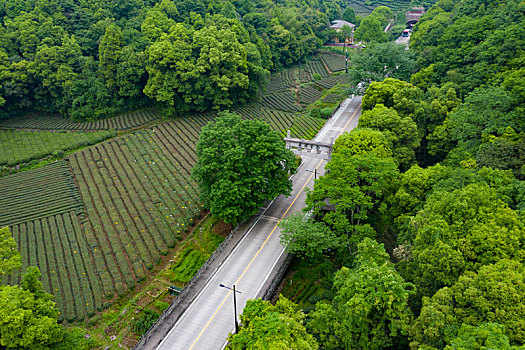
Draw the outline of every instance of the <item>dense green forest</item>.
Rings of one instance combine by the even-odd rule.
[[[248,303],[243,320],[245,326],[237,336],[230,336],[232,349],[241,349],[275,339],[288,348],[299,348],[306,341],[315,349],[523,349],[525,345],[525,214],[525,50],[525,2],[517,0],[439,0],[414,28],[407,57],[413,56],[414,61],[397,64],[410,66],[413,74],[395,79],[376,73],[368,87],[362,103],[363,112],[357,128],[337,139],[332,160],[325,166],[330,172],[317,180],[306,201],[309,217],[294,216],[282,224],[282,241],[296,256],[292,272],[281,293],[297,305],[285,300],[285,307]],[[355,56],[349,77],[362,76],[363,68],[388,59],[389,53],[398,54],[387,44],[376,44]],[[285,321],[291,326],[276,338],[271,331]],[[300,314],[290,321],[291,308]],[[369,54],[374,51],[384,53],[378,58]],[[379,68],[393,66],[386,63]]]
[[[305,112],[316,101],[318,110],[330,111],[344,97],[345,77],[331,74],[344,68],[343,56],[325,52],[310,59],[328,37],[330,20],[339,18],[346,2],[324,1],[296,2],[252,1],[0,1],[0,116],[22,131],[6,130],[0,142],[3,150],[0,219],[0,240],[0,348],[81,349],[124,343],[130,348],[171,300],[158,279],[183,288],[224,238],[212,232],[207,236],[195,223],[206,215],[203,203],[199,203],[190,173],[195,161],[195,145],[201,128],[216,117],[216,110],[234,107],[243,119],[255,119],[275,131],[276,142],[290,128],[294,136],[310,138],[320,129],[325,120]],[[259,104],[242,105],[259,97],[261,88],[269,87]],[[199,238],[182,237],[195,228]],[[162,123],[162,116],[185,115]],[[168,264],[168,255],[178,257]],[[9,177],[11,172],[24,171]]]
[[[317,179],[306,200],[308,216],[296,214],[282,224],[282,241],[295,256],[290,277],[283,285],[282,298],[274,305],[262,300],[249,301],[241,318],[243,328],[230,338],[230,349],[263,348],[269,344],[292,349],[525,349],[525,49],[525,3],[521,0],[439,0],[414,28],[409,50],[395,44],[380,30],[393,13],[380,8],[364,24],[356,35],[368,43],[366,49],[351,54],[349,76],[339,75],[355,87],[360,81],[366,89],[358,128],[337,139],[327,174]],[[78,121],[95,120],[142,107],[157,107],[169,115],[225,109],[254,100],[271,73],[308,60],[330,36],[329,21],[351,15],[344,0],[229,0],[76,0],[0,0],[0,118],[28,113],[66,116]],[[93,347],[81,332],[63,332],[56,322],[61,318],[50,294],[44,291],[39,269],[31,266],[18,285],[0,287],[0,347],[68,349]],[[20,268],[22,260],[8,229],[0,229],[0,276]],[[135,153],[144,156],[145,145],[163,141],[185,127],[163,126],[155,134],[123,136],[116,150],[129,140]],[[190,174],[185,173],[163,186],[185,186]],[[71,157],[71,166],[83,174],[77,162],[92,150]],[[96,173],[103,160],[87,158]],[[176,121],[192,130],[199,130],[185,118]],[[103,214],[109,226],[123,225]],[[189,145],[170,149],[184,152],[192,152]],[[103,201],[92,204],[93,209],[104,209]],[[140,165],[148,175],[151,162]],[[195,142],[199,131],[190,131]],[[159,180],[150,188],[162,188]]]
[[[295,63],[303,62],[314,53],[327,38],[329,21],[339,18],[347,3],[343,0],[277,1],[163,0],[92,0],[70,1],[46,0],[0,0],[0,117],[32,110],[70,116],[75,120],[94,120],[145,105],[153,105],[163,108],[171,115],[191,111],[227,108],[254,98],[270,72]]]

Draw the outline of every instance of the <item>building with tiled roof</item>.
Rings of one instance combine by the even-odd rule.
[[[346,38],[346,43],[349,44],[353,44],[354,40],[353,39],[354,32],[356,25],[351,23],[344,20],[334,20],[329,28],[335,30],[336,32],[340,32],[344,26],[348,26],[352,29],[352,33],[350,38]],[[339,39],[338,37],[334,37],[332,41],[335,43],[339,43]]]

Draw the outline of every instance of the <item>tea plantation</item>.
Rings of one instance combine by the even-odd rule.
[[[22,268],[9,276],[3,276],[3,283],[20,284],[21,274],[29,265],[38,265],[41,271],[44,289],[54,295],[60,311],[59,319],[70,322],[79,321],[92,316],[132,290],[141,282],[154,275],[167,255],[179,251],[174,281],[187,282],[210,253],[210,248],[179,243],[205,210],[198,201],[198,189],[190,174],[196,159],[195,149],[201,128],[217,116],[212,112],[161,121],[159,111],[141,110],[112,118],[88,123],[76,123],[60,118],[45,116],[8,119],[0,123],[0,162],[10,166],[71,150],[80,149],[39,169],[24,171],[0,178],[0,226],[9,226],[23,258]],[[284,136],[288,129],[294,137],[312,138],[324,123],[323,119],[310,116],[305,107],[323,97],[323,92],[342,80],[331,78],[324,57],[273,75],[259,103],[233,109],[244,119],[263,119]]]

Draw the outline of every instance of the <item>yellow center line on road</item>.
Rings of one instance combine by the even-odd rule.
[[[295,197],[284,213],[274,227],[266,239],[251,260],[234,284],[237,285],[243,277],[254,261],[264,247],[268,241],[270,239],[282,220],[286,215],[300,195],[303,191],[306,186],[310,181],[314,174],[312,173],[307,180]],[[206,330],[226,301],[232,293],[232,291],[229,291],[221,303],[212,315],[191,346],[189,350],[192,350],[200,338]],[[349,120],[342,129],[338,136],[339,137],[344,131],[348,126],[355,116],[361,107],[361,102]],[[321,164],[322,164],[323,160],[320,160],[315,169],[318,169]]]
[[[338,137],[341,136],[341,135],[348,126],[350,123],[354,118],[357,113],[361,108],[361,103],[359,103],[359,104],[355,111],[349,120],[342,129],[341,131],[338,135]]]
[[[284,217],[288,212],[304,189],[308,183],[314,175],[313,172],[309,177],[283,215],[276,224],[269,235],[255,254],[238,279],[234,284],[237,285],[247,271],[273,234]],[[221,303],[197,337],[193,344],[191,345],[190,350],[194,348],[195,345],[205,331],[216,315],[220,310],[225,302],[230,296],[232,293],[232,291],[229,291],[226,296]],[[322,164],[322,161],[320,161],[316,168]]]

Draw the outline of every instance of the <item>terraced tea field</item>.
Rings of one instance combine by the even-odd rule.
[[[297,65],[272,75],[269,85],[266,90],[266,93],[280,92],[292,88],[294,88],[303,83],[311,82],[317,78],[322,78],[326,77],[330,74],[326,69],[320,57],[315,57],[305,64]]]
[[[311,77],[310,80],[314,80],[316,79],[315,74],[318,74],[320,78],[324,78],[328,76],[329,76],[329,74],[320,58],[316,58],[309,61],[305,68],[305,71],[309,73],[310,77]]]
[[[264,120],[269,123],[273,130],[279,131],[284,138],[287,130],[291,130],[291,136],[293,137],[309,139],[313,138],[317,132],[324,124],[324,120],[305,115],[289,113],[277,110],[268,109],[257,106],[245,107],[235,110],[236,113],[247,119],[252,119],[256,118]]]
[[[0,179],[0,214],[0,226],[9,225],[23,260],[23,269],[10,276],[3,276],[2,283],[19,284],[20,274],[28,265],[37,265],[40,269],[45,290],[53,294],[60,310],[59,318],[71,320],[82,319],[87,315],[92,315],[103,308],[102,295],[97,275],[93,272],[94,258],[87,246],[80,222],[86,219],[81,196],[75,184],[67,162],[59,161],[42,168],[6,177]]]
[[[97,269],[102,272],[101,280],[106,298],[111,299],[115,292],[119,295],[124,294],[138,282],[146,277],[146,269],[150,270],[160,262],[161,255],[166,255],[175,245],[180,236],[199,214],[197,199],[196,186],[190,177],[192,159],[188,153],[178,153],[167,147],[166,127],[162,126],[153,130],[146,130],[89,148],[70,157],[72,173],[77,181],[85,204],[88,220],[84,227],[89,247],[100,250]],[[169,136],[171,142],[181,142],[184,149],[192,148],[196,140],[189,135],[183,142],[174,135]],[[115,259],[103,259],[112,255]]]
[[[322,94],[323,94],[322,89],[310,86],[306,86],[308,87],[303,88],[298,91],[299,100],[302,105],[308,105],[316,101],[321,98]]]
[[[373,11],[374,7],[365,5],[365,1],[350,1],[349,5],[354,11],[356,15],[361,15],[359,16],[365,17],[367,16]]]
[[[126,113],[107,119],[103,119],[91,122],[74,122],[69,119],[60,116],[40,115],[20,116],[6,119],[0,121],[0,129],[19,129],[42,130],[69,130],[84,131],[107,130],[114,129],[119,131],[133,129],[152,123],[161,119],[161,115],[154,109],[146,109]]]
[[[282,92],[269,94],[262,97],[261,105],[264,107],[278,110],[287,111],[291,112],[296,111],[298,112],[302,110],[302,108],[297,102],[293,93],[290,90]]]
[[[319,81],[316,81],[314,84],[321,89],[325,89],[327,90],[332,88],[338,84],[344,83],[347,79],[345,75],[333,75]]]
[[[332,72],[339,72],[345,69],[345,56],[333,53],[325,52],[303,65],[299,65],[272,75],[265,91],[262,96],[260,104],[263,108],[289,112],[299,112],[304,111],[305,107],[321,98],[324,90],[330,89],[336,85],[345,81],[345,76],[331,76],[327,68]]]
[[[356,14],[357,15],[366,16],[370,14],[376,7],[381,6],[386,6],[390,8],[393,12],[404,11],[407,9],[410,4],[410,0],[353,0],[349,2],[349,6],[353,8]]]
[[[0,188],[7,190],[0,193],[0,225],[9,225],[24,257],[22,271],[29,265],[40,266],[44,289],[54,294],[63,319],[70,321],[81,320],[92,315],[132,289],[158,266],[164,256],[173,250],[183,233],[193,224],[203,208],[198,203],[197,186],[190,176],[191,170],[196,161],[195,147],[201,127],[216,117],[210,113],[162,123],[156,126],[131,133],[76,152],[65,159],[41,168],[0,178]],[[268,121],[272,127],[284,134],[289,128],[296,137],[312,137],[325,121],[306,116],[252,106],[237,109],[242,118],[260,118]],[[21,271],[3,278],[4,283],[19,283]]]
[[[11,176],[0,178],[0,214],[0,226],[11,225],[29,221],[43,217],[71,211],[77,212],[82,209],[82,202],[69,170],[67,163],[63,161],[58,161],[43,168],[36,169],[29,172],[24,172]]]
[[[266,89],[264,95],[267,95],[275,93],[279,93],[284,91],[288,91],[290,90],[290,86],[286,85],[285,82],[280,75],[272,75],[266,87]]]
[[[41,158],[61,152],[67,151],[94,144],[115,136],[116,132],[112,131],[84,132],[33,132],[14,130],[0,130],[0,165],[4,165],[13,166],[17,164]]]
[[[217,116],[211,112],[162,122],[159,114],[153,110],[144,110],[90,123],[77,123],[51,116],[7,119],[0,123],[0,164],[14,164],[63,151],[94,144],[38,169],[25,171],[0,178],[0,226],[9,225],[23,258],[23,267],[11,275],[2,277],[2,283],[16,284],[20,282],[21,274],[30,265],[39,265],[45,290],[55,295],[60,319],[70,322],[82,320],[105,308],[149,277],[179,248],[179,241],[202,213],[203,207],[198,203],[197,187],[190,175],[196,160],[195,148],[201,128]],[[260,103],[233,109],[244,119],[263,119],[284,136],[289,129],[294,137],[311,139],[326,121],[304,113],[306,106],[322,97],[324,91],[341,82],[344,77],[330,77],[323,59],[317,58],[307,63],[276,74],[272,77]],[[188,281],[192,272],[179,271],[188,263],[181,260],[177,268],[177,281]],[[205,250],[193,263],[200,263],[209,252]],[[186,244],[179,256],[191,255]],[[117,138],[115,130],[128,131]]]
[[[332,72],[337,72],[345,70],[346,63],[346,59],[344,55],[342,55],[335,53],[330,52],[326,52],[321,55],[322,59],[327,66],[330,70]]]

